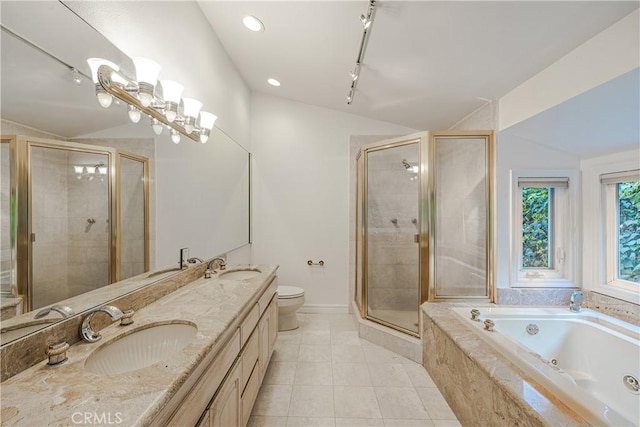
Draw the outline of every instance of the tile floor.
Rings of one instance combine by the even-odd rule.
[[[353,319],[350,315],[322,315],[300,314],[300,329],[280,333],[270,364],[249,421],[250,426],[460,426],[455,416],[423,367],[397,354],[359,338]]]

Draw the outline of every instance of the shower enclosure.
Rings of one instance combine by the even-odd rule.
[[[23,297],[24,311],[34,310],[149,270],[148,189],[148,174],[149,162],[147,158],[107,147],[18,136],[2,136],[2,295]]]
[[[417,337],[420,330],[419,305],[426,301],[470,299],[492,300],[493,242],[492,212],[493,198],[493,133],[489,131],[440,131],[417,134],[362,146],[356,158],[356,268],[355,299],[362,317]]]

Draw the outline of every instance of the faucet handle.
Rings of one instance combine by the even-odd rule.
[[[126,326],[134,323],[133,316],[136,312],[132,309],[128,309],[123,311],[123,315],[120,319],[120,325],[122,326]]]
[[[484,323],[484,329],[488,331],[493,331],[495,326],[495,322],[494,321],[490,319],[486,319],[483,323]]]
[[[64,362],[68,359],[65,352],[69,349],[69,344],[64,341],[59,341],[61,342],[56,342],[49,345],[46,353],[49,358],[48,365],[56,365]]]
[[[478,321],[480,321],[479,317],[481,314],[481,312],[477,309],[472,309],[470,313],[471,315],[471,320]]]

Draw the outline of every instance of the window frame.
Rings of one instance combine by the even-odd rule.
[[[578,238],[577,227],[577,196],[579,188],[578,172],[574,170],[511,170],[511,180],[510,263],[510,286],[514,288],[561,288],[576,287],[578,267],[578,259],[576,252]],[[550,253],[551,267],[533,268],[523,268],[522,188],[532,186],[545,187],[544,182],[550,183],[549,187],[554,188],[550,195],[549,243],[551,247]],[[532,185],[526,185],[527,181],[539,183]],[[568,184],[561,185],[563,181]]]
[[[640,283],[636,283],[628,280],[620,279],[618,268],[619,257],[618,248],[619,244],[618,240],[619,214],[618,188],[617,183],[640,180],[640,169],[636,169],[631,171],[619,171],[600,174],[600,183],[602,195],[602,226],[604,235],[603,239],[604,251],[604,286],[611,287],[625,291],[640,293]],[[618,179],[612,182],[602,183],[603,177],[612,175],[623,175]]]

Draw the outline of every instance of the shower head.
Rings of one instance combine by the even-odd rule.
[[[405,169],[410,170],[412,169],[412,166],[408,163],[406,159],[404,159],[403,158],[402,163],[405,168]]]

